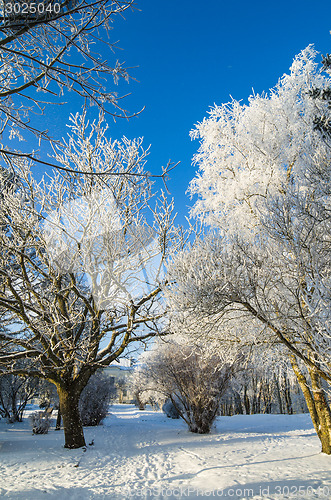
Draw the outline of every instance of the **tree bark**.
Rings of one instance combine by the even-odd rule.
[[[284,389],[284,396],[286,408],[286,412],[289,414],[293,414],[293,410],[292,403],[290,386],[288,378],[286,374],[285,373],[283,377]]]
[[[319,432],[319,420],[314,401],[313,395],[310,390],[306,379],[304,375],[301,371],[294,357],[291,357],[291,364],[294,372],[297,378],[299,384],[303,393],[315,430],[318,435]]]
[[[323,452],[329,455],[331,454],[331,418],[330,409],[326,399],[324,391],[322,386],[321,379],[315,371],[310,371],[310,376],[312,383],[313,394],[315,403],[316,410],[319,417],[319,436],[322,446],[322,452]]]
[[[291,363],[294,371],[304,395],[311,418],[316,432],[320,440],[322,447],[322,452],[331,455],[331,415],[329,406],[325,397],[324,391],[322,386],[321,379],[314,370],[308,370],[310,375],[312,391],[309,387],[306,378],[297,364],[295,359],[291,358]]]
[[[278,398],[279,413],[282,414],[284,413],[282,400],[280,387],[278,378],[274,374],[274,381],[276,392],[277,400]]]
[[[236,391],[234,391],[235,410],[235,414],[242,414],[244,413],[241,401],[240,394]]]
[[[244,401],[245,411],[247,415],[250,414],[250,403],[249,398],[247,394],[247,387],[245,384],[244,389]]]
[[[145,405],[142,401],[140,397],[140,395],[138,391],[135,395],[137,404],[139,410],[141,411],[145,410]]]
[[[61,428],[61,418],[62,420],[60,407],[59,405],[58,412],[56,421],[56,425],[55,430],[60,430]]]
[[[72,449],[78,448],[86,446],[83,429],[78,406],[80,393],[74,386],[70,387],[63,387],[62,385],[57,387],[59,397],[60,409],[62,418],[65,437],[65,443],[64,447]]]

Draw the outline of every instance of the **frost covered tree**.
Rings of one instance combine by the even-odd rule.
[[[220,398],[228,387],[232,375],[238,363],[238,356],[231,350],[215,350],[215,345],[206,346],[195,344],[190,345],[181,342],[169,341],[165,343],[159,343],[150,351],[144,354],[141,360],[142,365],[140,369],[139,378],[145,381],[145,391],[148,397],[154,392],[162,395],[164,401],[170,400],[179,415],[187,424],[191,432],[204,434],[209,433],[218,411]]]
[[[203,241],[197,241],[191,250],[180,253],[174,260],[170,275],[173,285],[173,305],[207,318],[220,317],[226,319],[240,315],[246,326],[253,322],[261,326],[252,330],[256,335],[255,342],[272,342],[276,349],[278,343],[286,348],[306,400],[317,433],[321,441],[323,452],[331,454],[331,414],[325,389],[331,384],[331,326],[330,322],[331,300],[330,191],[331,141],[320,122],[327,124],[331,118],[331,109],[325,96],[330,92],[331,81],[316,62],[316,52],[310,45],[296,57],[288,74],[282,77],[276,87],[267,94],[251,96],[247,105],[235,101],[212,109],[209,116],[196,126],[191,136],[200,139],[200,148],[194,159],[199,171],[190,186],[191,193],[199,196],[192,212],[212,227],[212,234]]]
[[[0,353],[1,372],[44,378],[56,385],[65,433],[65,447],[78,448],[85,444],[78,406],[80,395],[92,375],[132,349],[136,345],[164,332],[165,325],[158,323],[165,312],[161,297],[164,262],[170,248],[181,242],[178,232],[174,225],[171,202],[162,194],[158,200],[151,201],[152,187],[149,177],[143,175],[146,152],[142,149],[141,140],[111,141],[101,121],[88,123],[85,116],[72,116],[70,136],[67,143],[55,153],[58,162],[69,167],[67,172],[57,172],[39,182],[35,180],[27,163],[22,161],[15,170],[21,184],[15,192],[8,192],[0,204],[0,303],[4,326],[8,326],[8,331],[0,334],[1,345],[7,345]],[[29,366],[23,369],[19,363],[23,360],[29,360]],[[84,173],[105,173],[110,175],[92,176]],[[15,352],[7,352],[10,345]]]
[[[256,344],[249,351],[249,355],[248,360],[246,357],[245,369],[234,375],[231,381],[229,389],[226,394],[222,399],[220,409],[222,415],[267,413],[280,414],[285,414],[302,413],[308,410],[301,390],[295,375],[292,369],[290,361],[281,346],[266,345],[266,342],[260,345]]]
[[[150,404],[157,409],[161,409],[165,401],[166,397],[161,393],[156,391],[148,376],[148,374],[144,368],[143,364],[139,364],[135,368],[129,380],[129,385],[130,391],[133,395],[135,400],[135,404],[141,412],[146,409],[146,405]]]
[[[65,103],[69,91],[80,98],[82,104],[93,105],[115,117],[128,115],[121,104],[122,98],[115,89],[120,79],[129,80],[128,72],[118,60],[111,61],[116,45],[109,40],[114,20],[133,6],[133,1],[109,0],[82,1],[70,0],[27,2],[4,0],[1,2],[0,35],[0,129],[1,139],[0,150],[6,163],[13,161],[17,156],[36,159],[43,162],[33,150],[22,152],[8,145],[8,139],[13,138],[23,140],[29,137],[30,144],[34,134],[39,139],[54,139],[48,130],[40,128],[40,120],[35,119],[36,115],[46,115],[50,105],[54,104],[58,106]]]
[[[24,411],[28,402],[38,395],[39,387],[39,383],[36,379],[9,374],[3,374],[0,378],[0,415],[9,422],[21,422],[22,420]]]

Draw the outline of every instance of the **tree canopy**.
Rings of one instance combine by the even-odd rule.
[[[311,389],[306,394],[314,423],[322,442],[324,452],[331,453],[331,416],[320,378],[330,385],[331,327],[330,320],[331,302],[330,189],[331,141],[325,124],[329,123],[331,109],[327,98],[331,87],[331,80],[317,63],[315,50],[310,45],[296,57],[288,74],[282,77],[276,87],[267,94],[250,96],[248,104],[235,102],[214,107],[209,116],[196,126],[191,136],[200,139],[200,146],[194,160],[199,170],[190,187],[191,194],[200,197],[191,212],[212,228],[212,233],[202,241],[198,239],[191,249],[182,252],[175,257],[170,274],[173,282],[172,303],[175,311],[198,318],[204,316],[211,320],[244,321],[243,333],[247,331],[247,324],[251,323],[250,340],[254,342],[277,342],[286,347],[302,385]]]
[[[109,0],[84,1],[62,0],[55,2],[44,1],[33,3],[13,2],[3,1],[0,25],[0,150],[5,163],[12,163],[18,156],[32,159],[47,165],[49,161],[37,155],[39,140],[57,141],[61,138],[54,136],[54,132],[41,128],[38,116],[46,116],[51,104],[58,106],[67,102],[70,92],[76,96],[81,106],[94,106],[113,117],[127,117],[128,113],[122,104],[123,95],[119,94],[116,86],[121,79],[129,80],[129,72],[114,54],[116,44],[109,39],[114,19],[133,7],[133,1]],[[15,140],[9,147],[9,139],[16,139],[20,142],[28,138],[33,147],[25,151],[20,151]],[[33,135],[38,140],[33,143]]]
[[[152,184],[149,178],[142,175],[145,156],[141,141],[113,141],[107,137],[103,121],[88,123],[85,115],[72,116],[71,131],[67,144],[57,149],[57,160],[70,169],[37,183],[25,160],[15,171],[19,182],[17,189],[8,189],[2,201],[0,211],[0,303],[2,324],[9,330],[0,334],[1,345],[0,364],[3,372],[46,378],[57,386],[66,434],[66,447],[83,446],[82,428],[73,421],[80,422],[76,411],[80,394],[92,374],[128,351],[133,343],[144,342],[166,329],[160,321],[164,313],[164,304],[159,300],[164,279],[164,262],[170,250],[180,243],[181,235],[174,225],[173,204],[163,193],[157,201],[152,199]],[[106,172],[110,174],[99,177],[87,176],[84,172]],[[23,367],[19,364],[21,359],[30,360]]]

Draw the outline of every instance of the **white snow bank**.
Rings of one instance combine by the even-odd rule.
[[[63,449],[63,431],[56,432],[53,425],[48,435],[33,435],[26,419],[22,424],[9,425],[0,421],[0,498],[25,500],[54,499],[102,499],[119,500],[148,498],[152,499],[171,498],[231,498],[235,499],[322,498],[331,498],[331,457],[320,453],[320,445],[312,426],[309,415],[266,415],[219,417],[212,433],[208,435],[195,435],[188,432],[184,423],[178,420],[167,419],[163,414],[150,411],[139,411],[131,405],[116,405],[111,408],[112,415],[108,417],[103,426],[85,429],[86,443],[95,442],[84,451]]]

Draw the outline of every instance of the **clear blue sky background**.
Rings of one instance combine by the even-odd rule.
[[[138,81],[120,85],[119,92],[132,94],[125,102],[126,107],[131,113],[137,111],[145,106],[145,110],[136,118],[126,121],[110,122],[110,133],[113,138],[120,138],[123,134],[130,138],[143,136],[145,146],[152,145],[147,169],[156,174],[169,159],[182,162],[173,173],[168,186],[175,198],[180,223],[192,203],[185,194],[189,182],[195,174],[191,163],[192,157],[198,147],[198,142],[189,140],[189,132],[197,122],[202,120],[211,105],[229,101],[231,96],[246,102],[253,89],[257,93],[269,90],[288,69],[295,55],[312,42],[318,51],[324,54],[331,51],[331,1],[280,0],[276,2],[256,1],[188,0],[137,0],[138,11],[126,13],[126,20],[115,19],[112,37],[123,50],[116,52],[117,58],[128,66],[137,67],[130,72]],[[79,110],[73,95],[67,106],[50,112],[49,116],[55,126],[62,127],[70,111]]]

